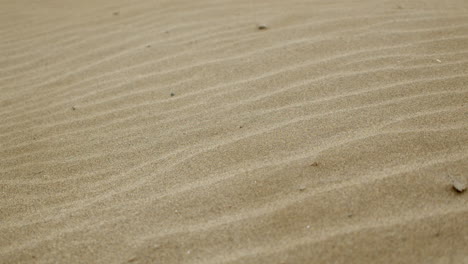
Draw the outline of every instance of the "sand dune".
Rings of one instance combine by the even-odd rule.
[[[452,180],[468,183],[468,1],[436,1],[276,1],[107,1],[11,1],[1,0],[0,20],[0,263],[468,263],[468,194],[453,191]],[[260,23],[269,28],[259,30]]]

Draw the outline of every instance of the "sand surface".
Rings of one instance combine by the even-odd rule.
[[[353,0],[192,1],[68,0],[0,0],[0,263],[442,263],[468,263],[468,192],[456,193],[451,187],[451,179],[468,183],[468,0],[383,1]],[[258,30],[260,24],[268,29]]]

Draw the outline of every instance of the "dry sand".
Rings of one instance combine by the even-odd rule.
[[[142,1],[0,0],[0,263],[415,263],[468,263],[468,192],[458,193],[451,188],[452,178],[462,183],[468,182],[468,4],[467,0],[337,1],[252,1]]]

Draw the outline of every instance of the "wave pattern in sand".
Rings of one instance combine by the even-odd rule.
[[[0,263],[363,263],[378,260],[383,263],[461,263],[468,261],[468,196],[451,191],[450,177],[468,182],[468,4],[464,1],[269,1],[40,1],[3,1],[0,19]],[[265,31],[256,28],[261,22],[269,26]]]

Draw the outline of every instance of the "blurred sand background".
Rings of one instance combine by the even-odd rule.
[[[468,193],[456,193],[451,187],[451,179],[468,182],[468,2],[464,0],[415,0],[411,1],[343,0],[200,1],[60,0],[27,1],[0,0],[0,263],[388,263],[468,263]],[[257,29],[263,23],[268,29]]]

